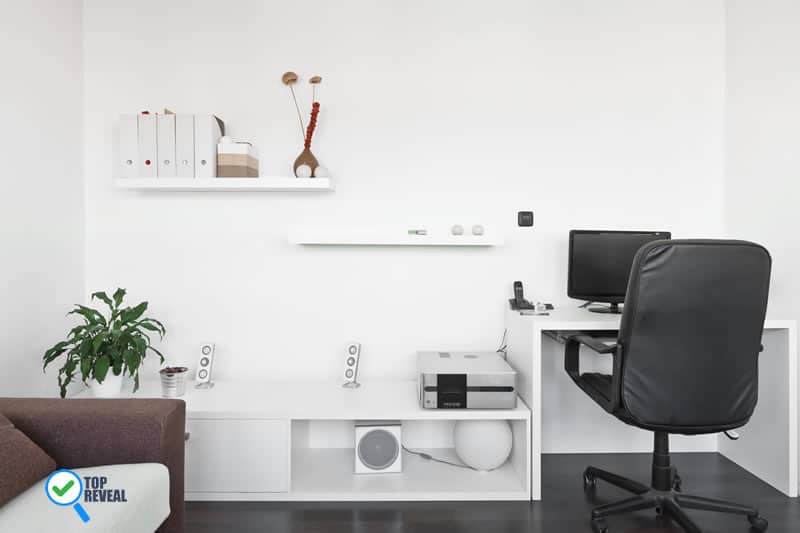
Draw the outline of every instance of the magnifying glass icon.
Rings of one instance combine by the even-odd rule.
[[[67,469],[62,469],[54,472],[47,478],[45,485],[45,491],[48,498],[52,503],[63,507],[72,506],[80,518],[83,522],[87,522],[91,519],[88,514],[79,502],[83,493],[83,482],[82,478],[72,471]]]

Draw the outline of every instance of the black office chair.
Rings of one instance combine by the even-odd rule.
[[[565,368],[572,379],[599,405],[625,423],[655,432],[651,487],[593,467],[586,468],[583,485],[589,490],[600,479],[634,494],[632,498],[594,508],[591,515],[594,533],[607,533],[605,517],[650,508],[671,518],[688,533],[701,533],[701,529],[684,512],[684,508],[745,515],[755,530],[764,532],[769,524],[753,507],[684,494],[675,469],[670,463],[669,433],[696,435],[722,432],[746,425],[756,406],[758,391],[758,362],[770,280],[771,258],[766,249],[759,245],[742,241],[716,240],[661,240],[644,245],[637,253],[632,265],[617,343],[611,347],[590,335],[573,335],[566,341]],[[579,373],[579,351],[582,344],[601,354],[610,354],[613,359],[613,374]]]

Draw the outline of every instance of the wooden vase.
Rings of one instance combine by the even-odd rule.
[[[296,177],[297,177],[297,170],[299,166],[304,164],[309,166],[312,171],[311,177],[315,177],[315,170],[319,165],[318,161],[309,148],[305,148],[297,158],[294,163],[293,169]]]

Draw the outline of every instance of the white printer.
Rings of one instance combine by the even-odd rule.
[[[517,396],[516,389],[516,372],[498,352],[432,351],[420,351],[417,355],[418,387],[421,407],[431,409],[506,409],[516,407]]]

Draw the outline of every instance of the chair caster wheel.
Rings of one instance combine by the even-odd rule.
[[[748,520],[750,523],[752,528],[760,533],[765,532],[768,528],[768,521],[762,517],[757,515],[755,516],[748,516]]]
[[[604,519],[592,519],[592,527],[593,533],[608,533],[608,527]]]
[[[589,474],[586,470],[583,475],[583,485],[585,490],[592,490],[596,488],[596,481],[595,477]]]
[[[676,474],[674,479],[673,482],[673,487],[672,487],[675,492],[682,492],[682,478],[678,475]]]

